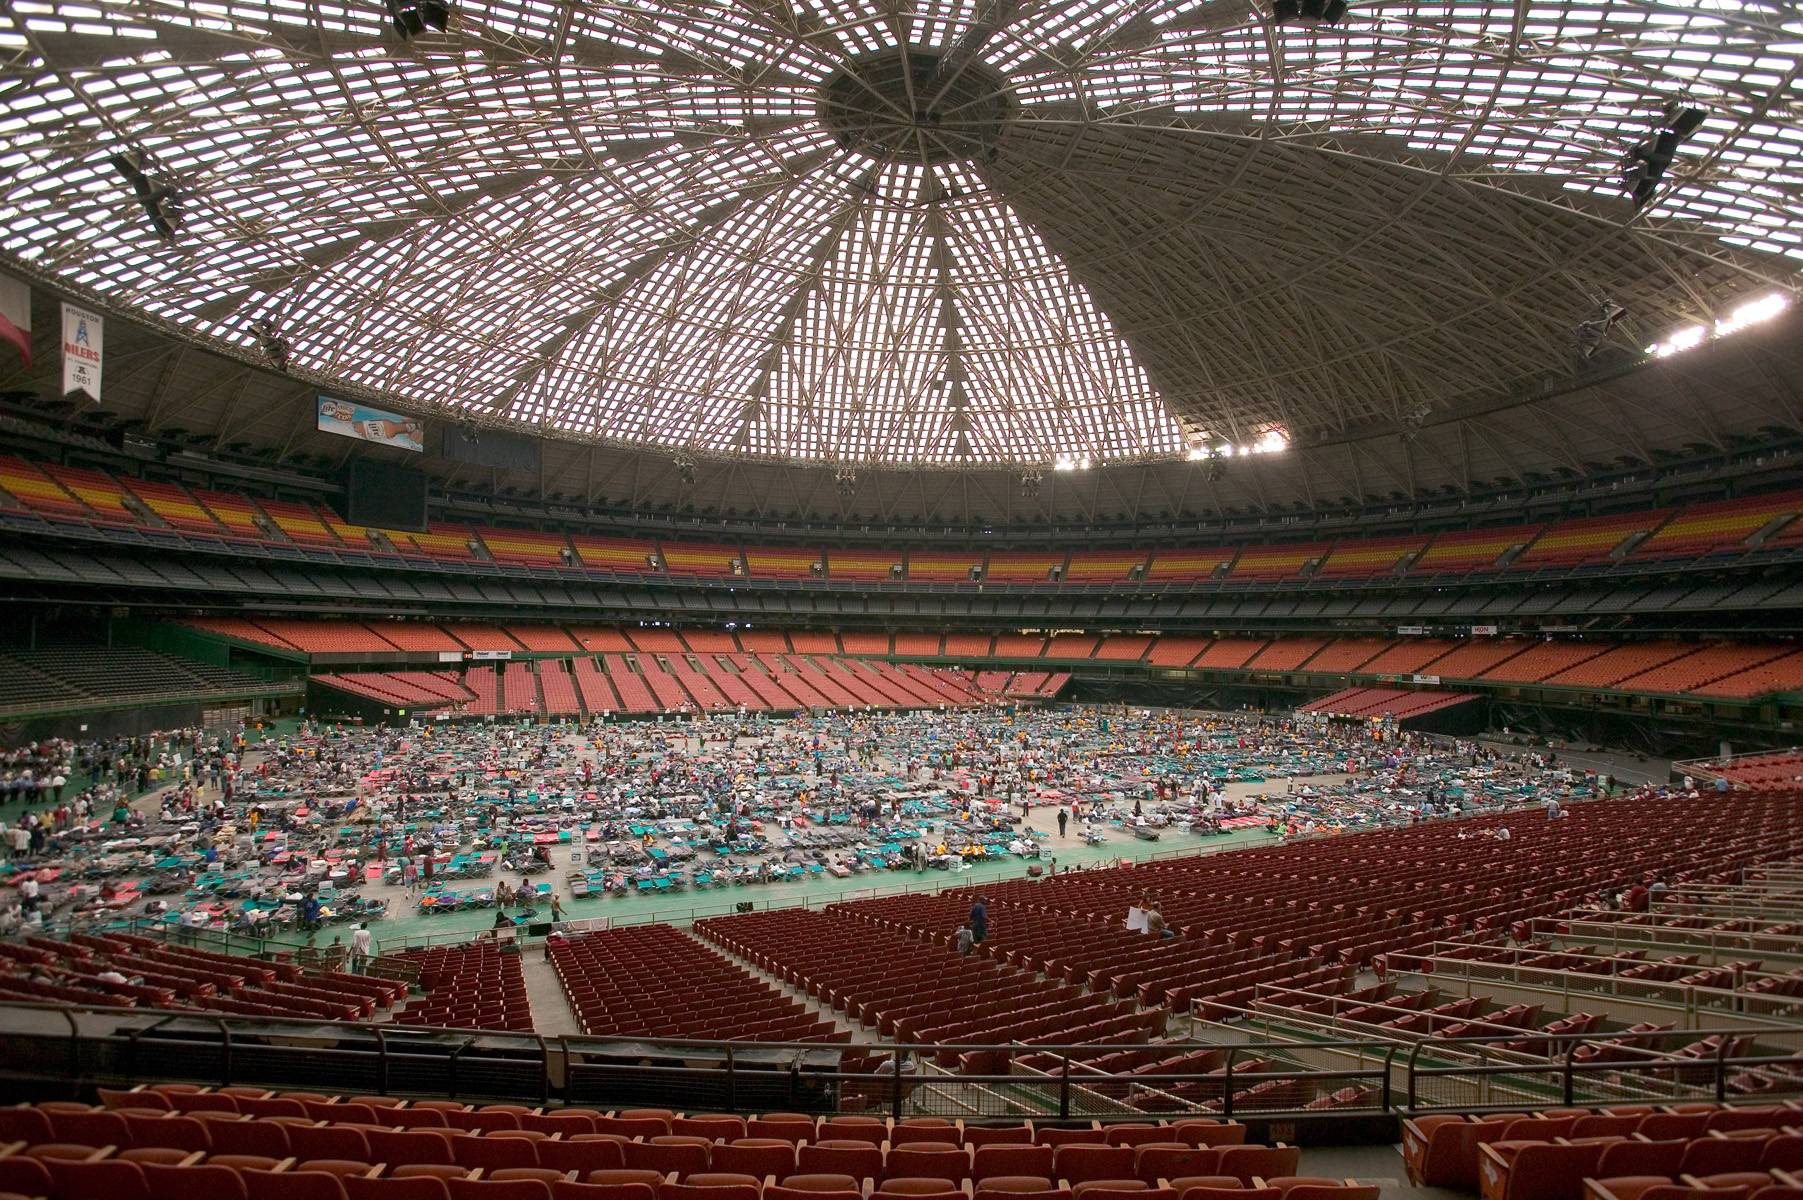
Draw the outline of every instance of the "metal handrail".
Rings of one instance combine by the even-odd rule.
[[[1154,1090],[1207,1080],[1219,1085],[1214,1109],[1192,1100],[1192,1110],[1232,1118],[1242,1088],[1266,1081],[1363,1082],[1377,1089],[1378,1101],[1358,1108],[1246,1110],[1259,1118],[1366,1112],[1480,1111],[1486,1105],[1434,1100],[1422,1095],[1422,1083],[1457,1078],[1478,1083],[1517,1077],[1509,1108],[1550,1092],[1551,1084],[1532,1079],[1558,1074],[1558,1092],[1571,1104],[1583,1084],[1596,1077],[1611,1099],[1625,1090],[1665,1099],[1725,1097],[1731,1072],[1767,1066],[1803,1067],[1794,1055],[1756,1051],[1729,1058],[1726,1049],[1738,1039],[1770,1037],[1777,1030],[1740,1028],[1687,1031],[1683,1037],[1719,1037],[1713,1058],[1684,1058],[1636,1047],[1636,1058],[1579,1063],[1574,1052],[1581,1046],[1607,1043],[1612,1035],[1523,1032],[1550,1045],[1545,1059],[1501,1063],[1485,1059],[1496,1036],[1423,1039],[1409,1046],[1378,1038],[1253,1042],[1212,1047],[1194,1042],[1165,1044],[1157,1048],[1176,1057],[1212,1048],[1226,1052],[1223,1070],[1162,1075],[1080,1074],[1080,1058],[1120,1052],[1120,1045],[917,1045],[894,1042],[852,1045],[844,1042],[738,1043],[676,1038],[539,1034],[329,1021],[288,1022],[237,1018],[200,1010],[155,1010],[0,1000],[0,1012],[52,1012],[68,1023],[66,1082],[83,1086],[113,1078],[135,1083],[143,1046],[178,1023],[193,1022],[217,1032],[221,1052],[216,1065],[202,1070],[208,1081],[221,1086],[264,1074],[254,1082],[282,1083],[265,1057],[245,1058],[244,1048],[267,1042],[302,1045],[315,1078],[322,1058],[373,1062],[377,1094],[389,1094],[394,1060],[426,1051],[419,1039],[430,1039],[449,1071],[449,1091],[463,1092],[458,1072],[472,1051],[513,1064],[537,1078],[533,1089],[541,1104],[570,1095],[569,1066],[584,1055],[606,1055],[611,1048],[667,1050],[685,1066],[639,1066],[636,1071],[705,1078],[710,1069],[691,1065],[699,1050],[720,1056],[733,1098],[745,1054],[756,1053],[765,1063],[811,1053],[889,1056],[895,1067],[889,1098],[892,1111],[902,1113],[906,1084],[1019,1087],[1034,1078],[1017,1069],[1007,1075],[905,1074],[900,1068],[906,1055],[919,1055],[925,1065],[939,1052],[1059,1056],[1058,1069],[1037,1077],[1058,1087],[1057,1116],[1070,1116],[1073,1094],[1106,1085],[1129,1091],[1150,1084]],[[1326,1071],[1294,1062],[1295,1052],[1339,1049],[1382,1057],[1382,1064]],[[110,1076],[82,1052],[88,1044],[125,1044],[127,1064]],[[0,1020],[0,1039],[13,1038],[15,1051],[44,1036]],[[81,1018],[97,1015],[131,1024],[129,1029],[89,1030]],[[874,1081],[887,1072],[819,1072],[819,1078]],[[1273,1059],[1269,1068],[1247,1071],[1237,1065],[1252,1057]],[[1776,1091],[1803,1094],[1801,1075]],[[553,1077],[552,1054],[557,1054],[563,1072],[561,1082]],[[1395,1084],[1402,1083],[1405,1103],[1397,1103]],[[3,1061],[33,1061],[15,1052]],[[180,1045],[193,1045],[191,1025]]]

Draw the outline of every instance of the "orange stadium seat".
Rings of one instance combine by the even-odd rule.
[[[1609,555],[1631,537],[1658,529],[1677,509],[1665,508],[1654,510],[1556,522],[1546,527],[1513,565],[1521,567],[1549,567],[1608,561]]]
[[[1410,570],[1410,574],[1481,571],[1494,568],[1505,553],[1518,546],[1525,546],[1539,534],[1543,526],[1537,524],[1510,527],[1438,533]]]
[[[1207,547],[1191,549],[1154,551],[1146,576],[1148,580],[1179,582],[1207,580],[1225,572],[1241,552],[1238,547]]]
[[[564,535],[539,531],[504,529],[480,526],[474,529],[477,538],[488,551],[493,561],[531,566],[560,568],[575,565],[574,553]]]
[[[198,501],[177,485],[141,479],[129,479],[126,483],[143,504],[171,527],[185,532],[207,534],[218,536],[227,531]]]
[[[1635,551],[1634,557],[1666,557],[1745,552],[1747,539],[1767,526],[1781,521],[1794,528],[1798,513],[1803,511],[1803,490],[1693,505],[1671,519]]]
[[[741,574],[743,550],[733,545],[661,541],[660,551],[668,575],[712,576],[731,576]]]
[[[633,574],[644,574],[656,571],[657,546],[654,542],[612,538],[606,538],[577,534],[569,539],[582,565],[591,569]]]
[[[1054,571],[1064,568],[1066,560],[1064,554],[996,551],[988,555],[984,575],[986,581],[996,583],[1045,583],[1052,579]]]
[[[34,465],[12,456],[0,456],[0,487],[27,507],[48,514],[85,519],[93,515],[82,502]]]
[[[1336,542],[1317,573],[1321,577],[1350,577],[1392,574],[1407,556],[1419,554],[1428,541],[1424,536],[1411,535],[1398,537],[1366,539],[1349,539]]]
[[[1151,555],[1145,551],[1074,551],[1069,557],[1064,577],[1066,582],[1099,584],[1125,582],[1143,574]]]
[[[907,554],[906,575],[909,580],[928,582],[968,582],[972,571],[983,566],[984,556],[976,552],[948,553],[919,551]]]
[[[1248,546],[1241,551],[1232,569],[1231,579],[1277,579],[1297,576],[1311,563],[1319,564],[1332,544],[1324,542]]]
[[[755,547],[747,546],[744,551],[748,574],[754,577],[804,579],[825,576],[825,551],[807,548]]]
[[[894,578],[902,566],[905,556],[902,551],[887,552],[856,549],[832,549],[825,552],[828,575],[832,578],[844,580],[880,581]]]

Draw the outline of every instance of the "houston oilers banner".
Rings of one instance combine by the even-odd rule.
[[[82,392],[98,403],[101,398],[103,339],[103,319],[99,314],[65,303],[61,307],[62,323],[63,394]]]
[[[325,396],[318,396],[317,427],[320,431],[350,437],[420,453],[424,450],[424,423],[418,418],[404,416]]]

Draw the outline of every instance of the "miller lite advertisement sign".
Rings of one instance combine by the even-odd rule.
[[[62,318],[63,394],[82,392],[98,403],[101,398],[103,339],[103,317],[93,312],[63,302]]]

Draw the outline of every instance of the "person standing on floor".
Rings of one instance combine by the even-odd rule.
[[[985,943],[987,938],[987,902],[985,897],[979,893],[970,911],[969,924],[973,943],[979,945]]]
[[[365,923],[360,923],[351,938],[350,969],[352,973],[363,973],[371,955],[372,935]]]

